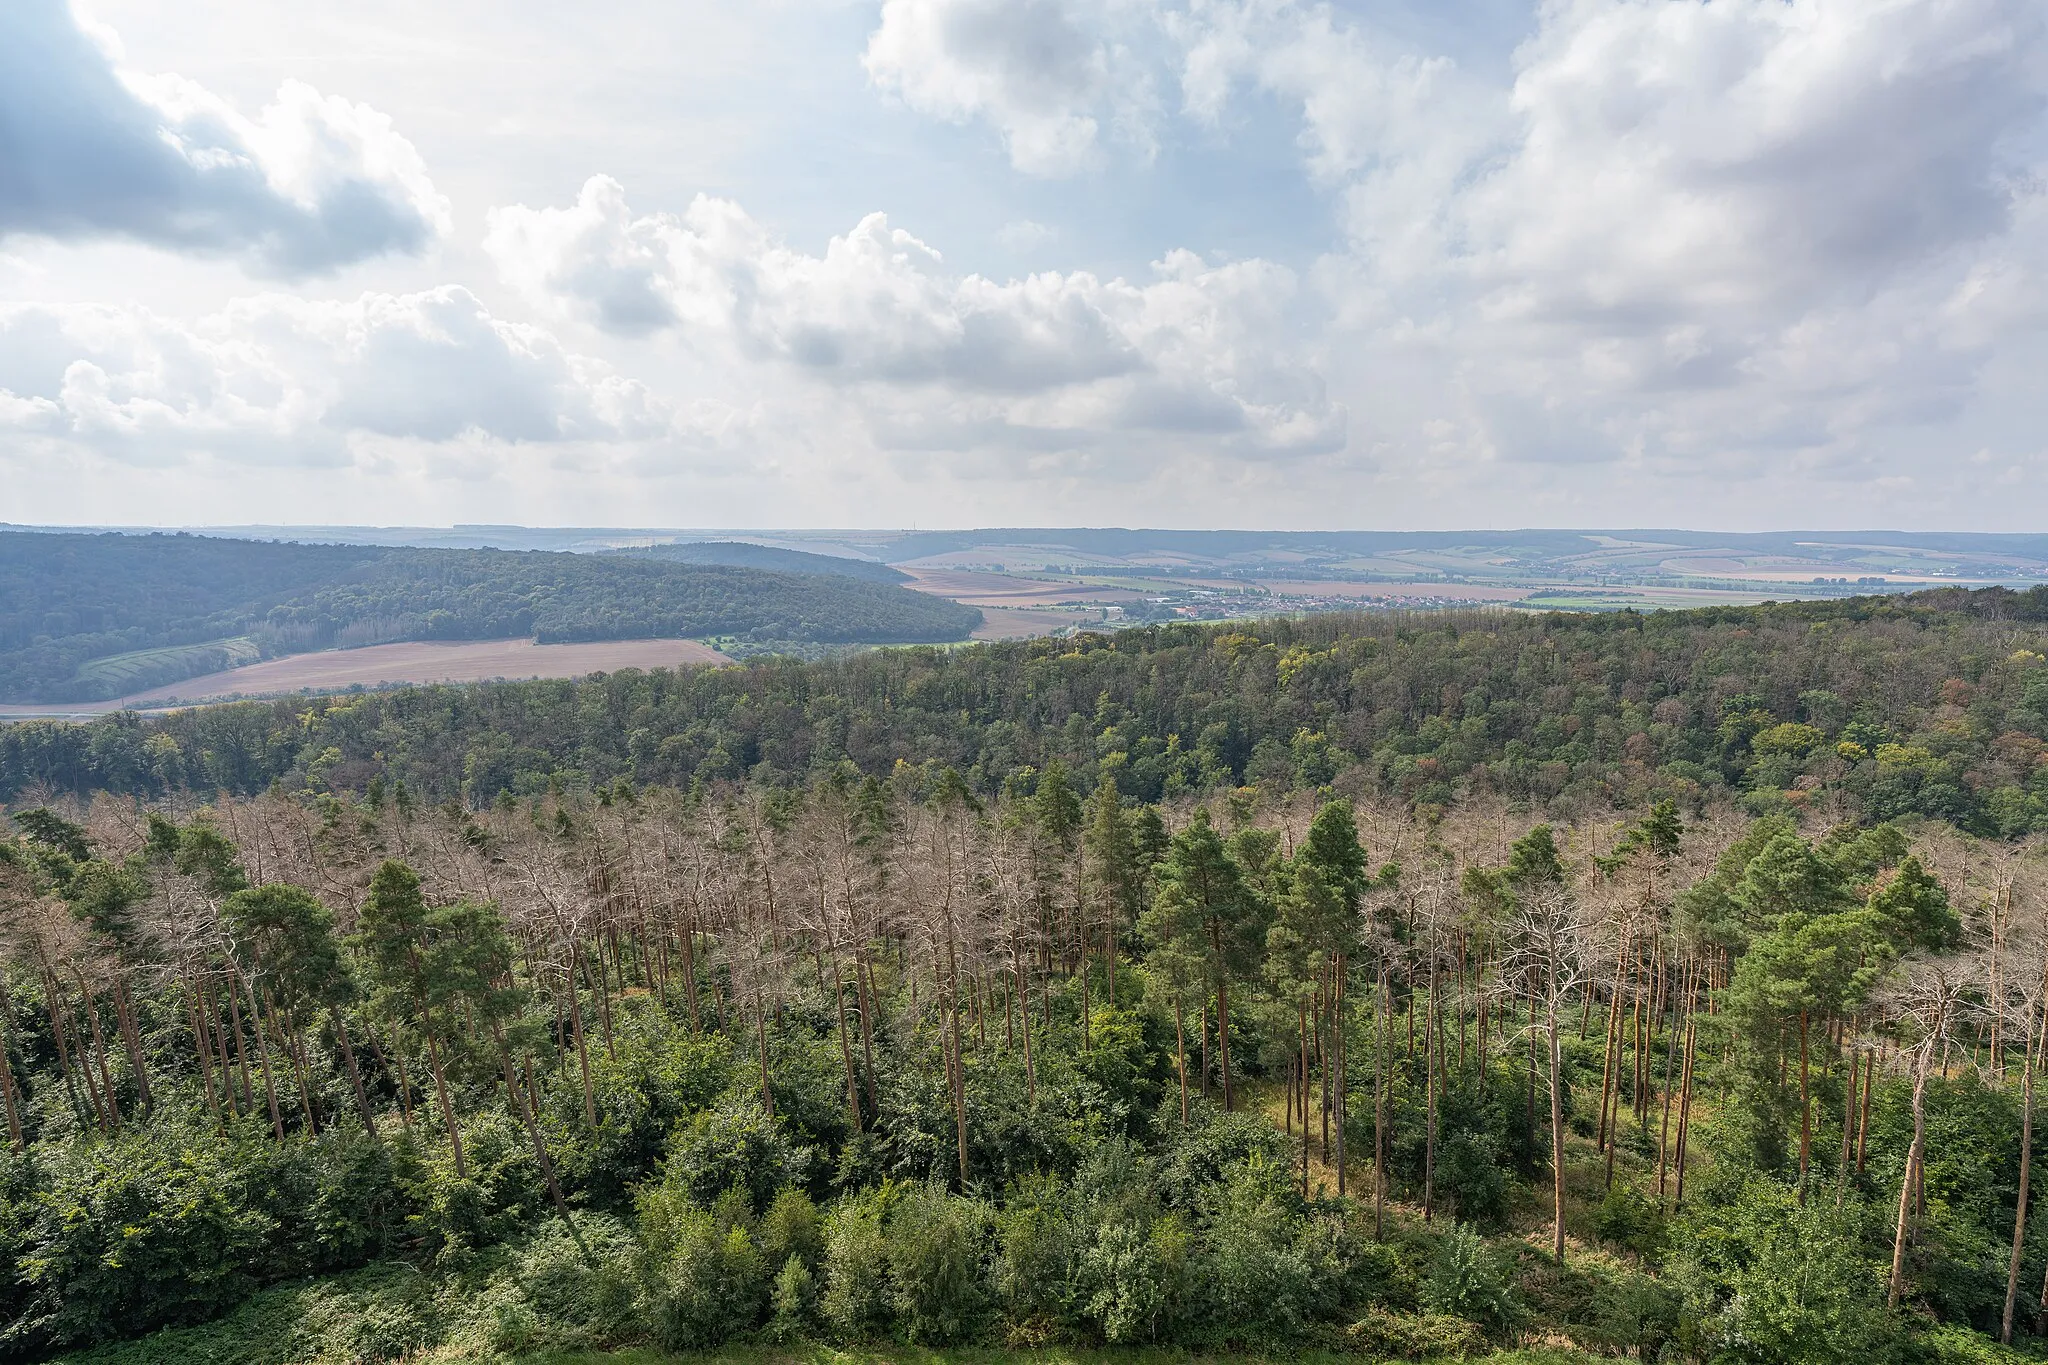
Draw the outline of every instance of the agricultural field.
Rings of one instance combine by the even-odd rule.
[[[80,665],[74,676],[80,685],[96,694],[111,691],[126,693],[140,692],[164,681],[191,678],[195,672],[213,673],[237,669],[261,659],[261,650],[256,641],[245,636],[203,643],[139,650],[92,659]]]
[[[502,679],[571,678],[628,668],[659,668],[730,662],[724,654],[693,640],[634,640],[542,645],[527,638],[482,641],[402,643],[293,655],[232,668],[133,693],[104,703],[0,706],[0,718],[57,715],[86,715],[127,708],[151,709],[180,703],[307,692],[332,692],[410,683],[461,683]]]
[[[1046,628],[1119,628],[1171,620],[1215,620],[1340,610],[1405,610],[1477,607],[1546,611],[1651,611],[1883,593],[1940,585],[2026,585],[2048,575],[2048,545],[2030,537],[1796,533],[1722,536],[1691,532],[1472,531],[1433,533],[1294,533],[1067,530],[914,533],[890,540],[877,533],[790,533],[791,541],[881,559],[910,575],[915,590],[984,608],[1065,607]]]
[[[1056,609],[1002,606],[985,606],[983,610],[984,624],[974,632],[972,638],[978,640],[1018,639],[1053,634],[1069,628],[1099,628],[1104,620],[1104,613],[1096,609]]]

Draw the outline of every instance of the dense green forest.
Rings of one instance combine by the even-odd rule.
[[[105,790],[153,797],[182,786],[252,795],[278,783],[363,789],[377,775],[438,801],[600,786],[622,777],[641,784],[802,783],[847,763],[885,777],[898,761],[955,767],[977,793],[996,793],[1014,770],[1059,758],[1088,786],[1107,773],[1126,797],[1153,802],[1256,781],[1318,786],[1355,764],[1377,789],[1432,807],[1480,790],[1574,816],[1668,797],[1691,809],[1726,798],[1758,811],[1813,808],[1831,819],[1941,818],[1974,833],[2014,837],[2048,825],[2048,593],[1992,590],[1682,613],[1334,615],[1221,627],[1176,626],[953,650],[891,650],[811,663],[775,659],[732,669],[617,674],[587,681],[519,683],[197,709],[148,720],[116,715],[89,725],[25,724],[0,728],[0,801]]]
[[[620,556],[684,563],[729,565],[795,573],[840,575],[874,582],[899,584],[909,582],[911,576],[882,562],[743,542],[707,541],[671,543],[610,552]]]
[[[979,799],[950,769],[830,774],[809,787],[688,792],[631,787],[431,806],[400,785],[144,808],[104,795],[85,810],[18,809],[0,868],[8,1155],[0,1160],[0,1359],[370,1361],[648,1342],[680,1350],[737,1341],[1145,1344],[1436,1357],[1537,1340],[1591,1355],[1755,1361],[1998,1360],[1997,1335],[2034,1341],[2048,1261],[2029,1179],[2048,933],[2048,867],[2033,844],[1984,843],[1932,822],[1864,827],[1676,809],[1556,825],[1488,796],[1440,812],[1363,794],[1359,804],[1264,784],[1161,807],[1080,789],[1057,761]]]
[[[1537,1344],[1572,1355],[1750,1362],[2022,1360],[2048,1342],[2048,1239],[2036,1215],[2034,1098],[2048,1004],[2048,842],[2037,836],[2048,658],[2034,595],[1953,594],[1663,617],[1336,617],[548,684],[436,689],[1,731],[12,826],[0,845],[0,1085],[11,1151],[0,1166],[0,1359],[323,1361],[489,1358],[550,1349],[792,1342],[1199,1347],[1422,1358]]]
[[[747,640],[822,643],[950,641],[964,639],[981,621],[976,610],[888,584],[833,574],[772,572],[750,567],[560,553],[311,545],[227,540],[185,535],[0,533],[0,700],[77,701],[103,699],[205,673],[251,657],[398,641],[532,637],[544,642],[733,635]]]

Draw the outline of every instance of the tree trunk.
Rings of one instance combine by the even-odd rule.
[[[1527,999],[1528,1043],[1526,1063],[1525,1106],[1525,1133],[1533,1150],[1538,1132],[1535,1106],[1537,1070],[1537,999],[1535,985],[1532,978]]]
[[[568,1206],[540,1131],[533,1106],[528,1101],[528,1096],[516,1080],[501,1027],[495,1019],[491,1023],[492,1034],[500,1062],[507,1093],[529,1134],[536,1158],[553,1203],[574,1237],[576,1232]]]
[[[859,1097],[858,1079],[852,1058],[846,1023],[846,1003],[844,997],[843,969],[835,959],[834,985],[836,1009],[836,1027],[846,1079],[847,1104],[857,1132],[864,1131],[864,1123]]]
[[[1176,1037],[1176,1064],[1179,1082],[1181,1123],[1185,1129],[1189,1121],[1189,1091],[1186,1072],[1187,1068],[1184,1034],[1184,1006],[1181,996],[1175,996]]]
[[[1329,990],[1326,985],[1315,1018],[1316,1063],[1320,1108],[1320,1151],[1327,1166],[1331,1156],[1330,1129],[1332,1062],[1333,1043],[1328,1038],[1328,1021],[1330,1005]]]
[[[1290,1102],[1290,1121],[1293,1103],[1298,1099],[1302,1113],[1302,1126],[1300,1152],[1300,1178],[1303,1197],[1307,1197],[1309,1185],[1309,1126],[1306,1113],[1308,1085],[1307,1007],[1305,1002],[1298,1005],[1297,1031],[1298,1057],[1295,1069],[1295,1085],[1291,1087]]]
[[[608,1058],[616,1057],[611,1011],[607,991],[593,980],[587,956],[579,952],[576,956],[577,964],[583,972],[586,984],[591,986]],[[598,944],[600,959],[602,956],[602,939]]]
[[[270,1131],[281,1143],[285,1138],[285,1120],[276,1106],[276,1085],[270,1076],[270,1043],[262,1034],[262,1007],[256,1003],[256,986],[245,977],[242,981],[250,999],[250,1029],[256,1038],[256,1070],[262,1074],[262,1097],[270,1112]]]
[[[1035,1108],[1035,1063],[1032,1042],[1032,1027],[1028,972],[1021,954],[1013,954],[1013,963],[1018,984],[1020,1020],[1027,1081],[1027,1104]],[[1187,1118],[1185,1061],[1183,1057],[1181,1068],[1183,1124]],[[1177,1037],[1180,1024],[1177,1016]]]
[[[1388,982],[1385,957],[1379,959],[1375,1000],[1375,1103],[1374,1128],[1375,1240],[1384,1238],[1384,1218],[1387,1184],[1385,1173],[1387,1112],[1386,1097],[1386,1033],[1391,1021],[1391,1001],[1387,996]]]
[[[765,1014],[764,1003],[758,988],[754,994],[754,1009],[757,1025],[757,1050],[760,1087],[764,1111],[772,1118],[776,1112],[770,1081],[770,1072],[765,1034]]]
[[[1552,1248],[1555,1259],[1562,1265],[1565,1256],[1564,1211],[1565,1189],[1562,1093],[1561,1088],[1561,1054],[1554,1003],[1549,1009],[1546,1030],[1550,1089],[1551,1127],[1551,1152],[1553,1167],[1553,1229]]]
[[[422,1030],[429,1054],[430,1067],[436,1087],[438,1098],[449,1133],[453,1160],[457,1178],[468,1179],[466,1160],[461,1140],[459,1124],[446,1086],[444,1066],[441,1059],[432,1019],[429,1014]]]
[[[872,1012],[878,1007],[877,993],[874,986],[872,965],[867,959],[866,949],[862,948],[856,952],[856,1002],[861,1029],[865,1066],[864,1080],[870,1111],[879,1114],[880,1110],[876,1089],[877,1079],[873,1042]],[[1027,1027],[1027,1070],[1029,1074],[1029,1035]]]
[[[45,1005],[51,1021],[53,1038],[60,1070],[75,1117],[83,1119],[84,1109],[80,1104],[75,1073],[70,1057],[71,1050],[55,976],[46,968],[41,972]],[[95,1122],[101,1121],[96,1102],[90,1107]]]
[[[394,1024],[392,1034],[394,1041],[393,1051],[388,1058],[384,1056],[373,1029],[366,1035],[373,1051],[389,1074],[394,1075],[400,1104],[402,1128],[410,1135],[413,1121],[409,1082],[404,1064],[402,1050],[399,1046],[399,1036]]]
[[[1344,1026],[1344,1005],[1346,997],[1346,964],[1344,954],[1340,951],[1336,957],[1332,1007],[1334,1036],[1333,1045],[1335,1084],[1337,1193],[1341,1199],[1347,1195],[1347,1150],[1346,1131],[1348,1112],[1346,1089],[1347,1077],[1348,1043]]]
[[[1858,1085],[1868,1083],[1868,1079],[1859,1077],[1861,1058],[1859,1051],[1851,1050],[1849,1057],[1850,1064],[1843,1116],[1842,1142],[1838,1161],[1836,1207],[1841,1208],[1845,1200],[1851,1165],[1855,1127],[1855,1117],[1858,1107]]]
[[[1667,1025],[1667,1050],[1663,1089],[1662,1116],[1660,1126],[1657,1181],[1660,1206],[1666,1191],[1667,1169],[1673,1102],[1675,1091],[1673,1072],[1677,1064],[1678,1019],[1674,1018]],[[1674,1012],[1677,1007],[1676,995],[1670,998]]]
[[[1914,1130],[1901,1185],[1887,1295],[1887,1306],[1896,1309],[1904,1289],[1905,1260],[1918,1175],[1924,1152],[1925,1132],[1925,1112],[1924,1103],[1929,1058],[1923,1056],[1917,1065],[1912,1098]]]
[[[1682,1207],[1689,1149],[1690,1113],[1697,1045],[1696,1025],[1688,1021],[1685,1054],[1682,1071],[1680,1105],[1680,1115],[1675,1162],[1674,1208]]]
[[[369,1100],[340,1008],[335,1007],[331,1014],[338,1042],[367,1133],[374,1139],[381,1139],[375,1120],[374,1110]]]
[[[964,1060],[962,1053],[956,980],[953,990],[949,993],[948,1016],[952,1055],[951,1059],[949,1085],[956,1121],[956,1137],[959,1178],[963,1195],[968,1189],[969,1146],[965,1107],[964,1080]]]
[[[0,1097],[4,1097],[11,1148],[17,1155],[24,1150],[24,1136],[18,1108],[10,1054],[11,1050],[11,1030],[8,1023],[11,1011],[4,980],[0,980]],[[206,1093],[210,1102],[212,1095],[210,1084]]]
[[[1859,1177],[1865,1173],[1871,1101],[1878,1058],[1866,1049],[1865,1070],[1866,1074],[1858,1121],[1857,1146],[1855,1163],[1856,1173]]]
[[[1224,1107],[1226,1113],[1233,1109],[1230,1056],[1228,978],[1223,963],[1219,926],[1211,920],[1212,944],[1216,956],[1217,968],[1216,986],[1218,1010],[1218,1037]]]
[[[1798,1171],[1798,1201],[1803,1206],[1807,1201],[1812,1122],[1809,1076],[1809,1013],[1802,1008],[1799,1018],[1800,1074],[1800,1093],[1802,1113]]]
[[[143,1056],[139,1032],[135,1022],[131,999],[124,980],[116,976],[113,994],[118,1026],[137,1087],[139,1101],[144,1115],[153,1113],[154,1101]]]
[[[2028,1210],[2034,1099],[2034,1073],[2037,1062],[2032,1022],[2029,1018],[2028,1043],[2022,1078],[2022,1134],[2014,1229],[2001,1322],[2001,1342],[2010,1346]]]
[[[1435,960],[1432,953],[1429,993],[1424,1016],[1425,1114],[1425,1145],[1423,1213],[1425,1224],[1433,1219],[1434,1195],[1434,1170],[1437,1128],[1438,1090],[1436,1059],[1441,1045],[1437,999],[1439,983]]]
[[[1622,978],[1622,964],[1618,957],[1613,985],[1610,990],[1610,1009],[1603,1041],[1603,1073],[1596,1141],[1596,1149],[1605,1152],[1608,1148],[1610,1129],[1609,1115],[1610,1099],[1618,1088],[1620,983]]]
[[[81,1006],[93,1038],[88,1060],[96,1063],[101,1090],[104,1096],[105,1107],[112,1129],[119,1129],[123,1120],[110,1067],[109,1052],[97,1007],[97,1001],[75,964],[72,971],[81,991]]]
[[[568,1020],[571,1034],[577,1053],[586,1124],[593,1129],[596,1125],[593,1088],[575,968],[571,965],[565,973],[568,995]],[[569,947],[573,959],[578,950],[573,940]]]
[[[188,978],[181,977],[180,986],[187,1010],[187,1022],[194,1038],[194,1054],[201,1076],[203,1093],[209,1113],[217,1125],[221,1123],[220,1106],[213,1081],[212,1048],[198,1004],[198,994]],[[0,1015],[4,1015],[4,991],[0,991]]]

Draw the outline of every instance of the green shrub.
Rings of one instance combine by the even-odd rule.
[[[262,1188],[253,1194],[279,1226],[265,1257],[264,1278],[273,1279],[327,1273],[358,1266],[396,1250],[414,1211],[412,1189],[422,1175],[410,1143],[377,1141],[356,1127],[329,1128],[312,1141],[281,1146],[266,1142],[251,1145],[256,1175]]]
[[[1127,1221],[1101,1227],[1081,1258],[1077,1273],[1084,1315],[1106,1343],[1119,1345],[1156,1340],[1177,1296],[1179,1266],[1170,1262],[1174,1252],[1183,1249],[1182,1238],[1154,1236],[1154,1230]]]
[[[1914,1352],[1930,1365],[2022,1365],[2026,1362],[2037,1360],[2038,1356],[1999,1344],[1991,1338],[1955,1324],[1943,1324],[1919,1333],[1913,1341]]]
[[[1623,1181],[1615,1185],[1608,1191],[1595,1216],[1595,1231],[1602,1240],[1628,1251],[1640,1259],[1652,1258],[1660,1253],[1665,1241],[1666,1219],[1660,1205]]]
[[[1689,1350],[1702,1355],[1721,1350],[1759,1361],[1856,1362],[1863,1365],[1895,1355],[1903,1339],[1883,1304],[1884,1273],[1873,1251],[1885,1241],[1885,1210],[1850,1203],[1840,1211],[1820,1202],[1799,1207],[1795,1193],[1771,1180],[1751,1177],[1736,1184],[1725,1202],[1691,1204],[1673,1231],[1674,1248],[1664,1273],[1685,1298],[1679,1337]]]
[[[784,1190],[775,1197],[762,1217],[757,1230],[757,1242],[766,1264],[781,1266],[792,1256],[799,1258],[807,1267],[815,1267],[819,1263],[824,1243],[823,1219],[809,1195],[800,1190]]]
[[[990,1229],[989,1210],[977,1200],[953,1196],[936,1187],[912,1187],[895,1202],[886,1225],[889,1270],[895,1308],[909,1340],[922,1344],[944,1345],[970,1338],[981,1324],[990,1300],[984,1262]]]
[[[1027,1329],[1030,1336],[1069,1325],[1077,1264],[1086,1244],[1086,1235],[1070,1208],[1069,1192],[1056,1176],[1024,1180],[1011,1189],[1004,1208],[997,1215],[999,1250],[996,1281],[1008,1320],[1014,1329]]]
[[[714,1346],[752,1329],[759,1320],[768,1285],[764,1266],[746,1227],[723,1227],[712,1213],[694,1211],[679,1222],[666,1262],[658,1267],[649,1312],[655,1337],[663,1347],[675,1350]]]
[[[1470,1225],[1456,1224],[1442,1236],[1422,1292],[1423,1304],[1430,1312],[1467,1319],[1496,1336],[1505,1332],[1519,1315],[1507,1277],[1497,1259]]]
[[[645,1327],[638,1302],[640,1245],[620,1221],[603,1215],[577,1215],[573,1227],[559,1218],[545,1221],[518,1250],[498,1279],[511,1295],[500,1307],[500,1325],[492,1344],[500,1349],[577,1348],[599,1345],[636,1333]]]
[[[1680,1302],[1676,1292],[1647,1274],[1624,1272],[1602,1286],[1595,1297],[1595,1332],[1589,1335],[1574,1331],[1573,1336],[1601,1349],[1628,1352],[1643,1360],[1655,1359],[1666,1343],[1672,1341],[1678,1330]]]
[[[33,1229],[38,1213],[38,1193],[44,1179],[33,1147],[24,1155],[0,1154],[0,1264],[10,1268],[9,1273],[0,1274],[0,1359],[5,1357],[12,1342],[34,1340],[37,1330],[30,1314],[31,1288],[18,1272],[32,1244]]]
[[[0,1344],[20,1349],[45,1342],[72,1346],[136,1335],[170,1324],[200,1321],[232,1308],[251,1293],[276,1222],[252,1204],[246,1167],[237,1148],[207,1133],[140,1129],[110,1140],[80,1139],[46,1154],[41,1166],[42,1190],[15,1241],[22,1249],[16,1275],[27,1292],[25,1310],[0,1330]]]
[[[1305,1255],[1300,1236],[1304,1225],[1289,1169],[1255,1158],[1227,1174],[1223,1183],[1204,1198],[1201,1252],[1193,1271],[1203,1286],[1198,1300],[1210,1316],[1211,1336],[1234,1341],[1299,1337],[1327,1290],[1318,1262]]]
[[[1370,1356],[1415,1359],[1484,1355],[1489,1348],[1485,1333],[1477,1324],[1459,1316],[1437,1313],[1412,1314],[1390,1311],[1376,1306],[1367,1309],[1364,1317],[1348,1328],[1347,1337],[1357,1350]]]
[[[887,1283],[889,1251],[883,1228],[887,1194],[877,1193],[844,1201],[827,1220],[825,1242],[826,1291],[820,1305],[823,1318],[840,1334],[850,1339],[865,1339],[886,1330],[890,1313]]]
[[[784,1262],[772,1289],[767,1334],[771,1340],[786,1342],[800,1339],[808,1334],[816,1319],[816,1282],[811,1268],[800,1255],[792,1253]]]
[[[350,1365],[376,1365],[403,1360],[434,1343],[437,1328],[430,1313],[422,1310],[422,1304],[404,1300],[378,1300],[360,1304],[332,1334],[332,1343]]]
[[[420,1167],[419,1182],[411,1192],[415,1204],[410,1223],[413,1234],[452,1263],[473,1251],[508,1240],[543,1206],[547,1198],[534,1158],[530,1138],[521,1124],[499,1110],[485,1110],[465,1119],[463,1137],[467,1175],[456,1174],[450,1148],[432,1143]]]
[[[757,1096],[729,1093],[713,1108],[696,1115],[672,1134],[664,1167],[664,1181],[686,1194],[696,1205],[707,1206],[727,1189],[738,1188],[745,1191],[755,1212],[766,1208],[779,1189],[804,1183],[810,1156],[809,1150],[792,1147],[775,1120],[762,1109]]]
[[[1173,1136],[1162,1154],[1158,1186],[1163,1199],[1171,1206],[1192,1210],[1203,1195],[1220,1183],[1228,1170],[1257,1158],[1285,1170],[1291,1167],[1294,1146],[1266,1120],[1257,1114],[1225,1113],[1206,1102],[1198,1102],[1192,1107],[1191,1122],[1185,1128],[1178,1124],[1176,1099],[1175,1120],[1168,1132]]]
[[[1495,1134],[1482,1130],[1449,1132],[1439,1146],[1435,1174],[1438,1188],[1461,1220],[1497,1226],[1507,1213],[1510,1186],[1502,1143]]]
[[[629,1016],[622,1010],[614,1049],[588,1048],[595,1127],[586,1125],[580,1069],[571,1065],[558,1073],[547,1097],[546,1132],[561,1181],[599,1207],[615,1207],[624,1202],[627,1190],[655,1174],[667,1140],[677,1125],[712,1103],[729,1082],[733,1068],[730,1044],[717,1035],[689,1033],[647,1014]]]

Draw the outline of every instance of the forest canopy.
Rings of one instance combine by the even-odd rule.
[[[87,725],[28,723],[0,728],[0,801],[32,792],[157,794],[183,785],[251,794],[277,784],[360,791],[377,775],[439,801],[599,786],[623,777],[639,783],[804,782],[843,763],[885,778],[897,764],[953,766],[976,792],[995,793],[1015,770],[1061,760],[1089,786],[1107,774],[1125,796],[1153,802],[1258,781],[1314,788],[1355,767],[1366,784],[1419,805],[1445,806],[1476,790],[1570,812],[1728,799],[1761,811],[1792,807],[1870,821],[1919,815],[2010,838],[2048,825],[2048,592],[1948,592],[1644,616],[1482,613],[1337,615],[991,644],[963,651],[891,650],[808,663],[777,659],[718,670],[627,672],[576,682],[509,683],[195,709],[160,717],[113,716]]]
[[[741,566],[535,551],[449,550],[240,541],[198,536],[0,532],[0,701],[85,701],[112,698],[262,657],[398,641],[533,638],[543,643],[716,635],[795,644],[941,642],[964,639],[981,621],[977,610],[886,583],[832,573],[798,573]]]
[[[554,683],[438,688],[0,730],[8,810],[0,847],[0,1360],[360,1360],[755,1343],[1146,1345],[1431,1359],[1535,1344],[1592,1357],[1795,1365],[2019,1364],[2048,1343],[2048,1277],[2034,1104],[2048,1013],[2048,836],[2039,829],[2048,665],[2030,597],[1952,595],[1658,617],[1334,617]]]

